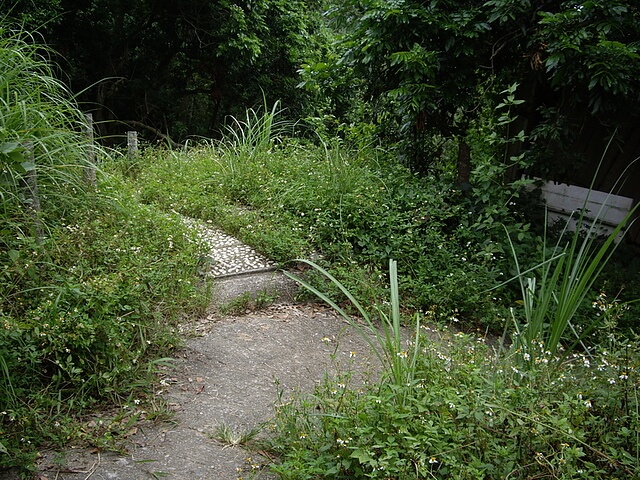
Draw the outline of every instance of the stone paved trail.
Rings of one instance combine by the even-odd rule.
[[[243,275],[276,270],[276,263],[268,259],[240,241],[207,223],[190,219],[183,220],[196,230],[200,239],[210,248],[206,260],[207,271],[202,273],[215,278],[219,278],[238,275]]]
[[[266,455],[219,443],[212,437],[217,427],[224,426],[235,432],[246,432],[272,419],[280,393],[286,397],[294,392],[308,392],[328,374],[345,369],[367,371],[372,369],[368,355],[369,348],[365,341],[340,318],[324,306],[312,304],[303,305],[294,303],[290,294],[296,289],[290,280],[275,270],[275,265],[238,241],[203,224],[194,226],[210,244],[211,276],[216,277],[216,302],[227,302],[242,294],[269,291],[280,293],[280,300],[267,309],[238,316],[220,316],[213,314],[183,326],[186,346],[177,352],[175,362],[162,379],[158,394],[175,413],[168,423],[141,423],[132,427],[124,445],[125,451],[116,453],[72,446],[64,452],[43,452],[39,464],[38,480],[131,480],[160,478],[230,480],[254,478],[275,479],[264,466],[270,462]],[[16,473],[0,472],[0,480],[17,479]],[[350,352],[358,353],[354,359]]]

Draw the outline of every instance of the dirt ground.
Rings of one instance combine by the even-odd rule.
[[[180,350],[173,365],[162,379],[159,394],[175,413],[169,422],[135,425],[127,439],[126,452],[120,454],[93,449],[71,448],[64,452],[44,452],[39,462],[39,480],[98,480],[109,479],[130,480],[163,478],[236,480],[240,478],[275,479],[265,466],[270,462],[266,452],[253,452],[215,440],[214,432],[223,425],[233,432],[247,432],[263,424],[273,417],[275,405],[283,393],[285,398],[295,392],[308,392],[327,375],[346,370],[368,371],[375,370],[375,363],[370,360],[370,348],[357,332],[331,310],[319,304],[296,304],[287,299],[285,303],[275,304],[265,309],[236,316],[210,315],[185,326],[185,347]],[[264,282],[253,275],[228,281],[218,293],[226,302],[234,297],[228,293],[235,288],[237,292],[250,290],[264,292]],[[290,291],[291,285],[270,273],[266,281],[280,291]],[[0,474],[2,480],[17,478],[9,473]]]

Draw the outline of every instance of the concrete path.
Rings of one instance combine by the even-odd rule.
[[[175,412],[170,422],[157,424],[143,423],[134,427],[125,442],[126,452],[118,454],[89,448],[72,448],[64,452],[45,452],[39,464],[39,480],[130,480],[162,478],[227,480],[250,479],[275,479],[266,466],[272,461],[266,452],[249,450],[218,441],[214,433],[222,426],[237,435],[260,429],[267,434],[278,403],[296,392],[310,392],[328,375],[335,375],[338,371],[355,370],[368,371],[372,369],[367,353],[368,347],[362,338],[325,307],[307,305],[276,305],[262,311],[238,317],[202,320],[199,326],[200,336],[188,339],[185,348],[178,352],[175,365],[161,378],[159,395]]]
[[[276,263],[263,256],[247,245],[220,230],[209,223],[192,219],[184,218],[185,222],[197,231],[198,237],[208,247],[209,251],[201,260],[203,269],[202,274],[216,278],[257,273],[276,270]]]

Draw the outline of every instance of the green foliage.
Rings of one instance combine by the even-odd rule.
[[[19,452],[35,447],[44,440],[58,442],[68,440],[54,435],[51,424],[69,422],[71,416],[106,399],[115,400],[144,386],[153,379],[153,358],[167,352],[179,341],[170,325],[180,316],[203,305],[194,277],[199,252],[197,242],[179,219],[168,217],[147,207],[137,206],[129,196],[118,194],[121,205],[78,197],[76,206],[65,213],[65,218],[49,229],[50,240],[39,245],[26,240],[13,258],[2,257],[0,312],[0,353],[9,373],[4,379],[12,389],[1,389],[0,402],[7,413],[2,423],[12,456],[1,460],[12,464]],[[72,412],[43,415],[47,411]]]
[[[304,271],[307,286],[349,319],[347,299],[365,322],[356,324],[385,364],[384,381],[368,385],[355,392],[346,388],[346,378],[322,386],[310,398],[297,398],[278,407],[272,448],[280,457],[273,470],[284,478],[528,478],[539,475],[573,478],[623,478],[638,469],[637,372],[636,340],[627,341],[606,330],[611,344],[586,356],[573,355],[557,358],[537,343],[526,353],[517,341],[499,357],[479,340],[461,333],[445,335],[446,345],[424,343],[428,332],[424,327],[411,351],[397,342],[401,299],[408,308],[425,308],[425,321],[503,327],[507,321],[500,304],[509,305],[511,292],[505,292],[503,299],[491,298],[486,286],[498,284],[509,272],[505,256],[511,246],[500,223],[508,222],[511,235],[523,242],[520,252],[531,254],[543,246],[511,205],[521,194],[525,183],[515,180],[504,189],[502,179],[511,162],[502,162],[509,138],[482,135],[491,128],[483,124],[470,142],[477,153],[472,180],[478,187],[467,196],[453,187],[451,171],[444,168],[432,176],[419,176],[386,158],[382,150],[353,152],[339,142],[317,146],[291,141],[269,146],[239,167],[223,148],[197,147],[185,152],[164,152],[165,156],[137,167],[135,176],[140,194],[146,201],[211,220],[250,240],[266,237],[268,244],[300,242],[322,254],[314,269]],[[379,305],[388,260],[397,256],[400,279],[392,287],[391,308],[365,309],[363,305]],[[280,249],[277,260],[291,260],[292,247]],[[518,103],[512,86],[503,109]],[[396,278],[394,262],[389,266],[389,278]],[[511,114],[505,112],[501,121],[508,125]],[[525,353],[533,360],[523,367]],[[481,142],[488,137],[494,145]]]
[[[525,211],[528,200],[527,186],[531,185],[534,181],[524,178],[517,178],[513,173],[527,168],[531,163],[521,154],[512,156],[511,149],[527,140],[524,131],[511,132],[519,119],[514,110],[524,101],[517,98],[518,84],[513,84],[500,93],[500,102],[492,108],[488,107],[473,124],[467,138],[472,153],[470,183],[470,188],[464,199],[465,207],[473,213],[461,221],[467,229],[468,241],[483,244],[486,255],[509,252],[509,248],[503,234],[503,227],[507,227],[510,234],[528,247],[536,242],[530,230],[530,222],[537,217],[530,212]]]
[[[142,201],[212,222],[246,241],[275,260],[284,262],[309,255],[312,250],[321,255],[320,265],[328,269],[346,287],[371,303],[377,302],[383,289],[382,280],[389,258],[399,258],[400,291],[406,306],[432,312],[439,321],[459,321],[466,325],[483,325],[502,332],[505,313],[502,307],[515,300],[516,291],[505,290],[497,302],[486,289],[513,276],[509,259],[511,248],[503,229],[506,225],[518,254],[530,257],[542,248],[542,240],[525,215],[535,208],[524,193],[528,182],[520,179],[507,183],[503,180],[511,166],[525,163],[520,156],[504,159],[508,148],[521,139],[521,134],[505,138],[494,133],[496,120],[484,113],[469,140],[473,153],[472,189],[466,195],[454,186],[452,171],[446,166],[430,175],[417,175],[393,161],[381,150],[362,149],[356,152],[338,140],[318,146],[285,139],[279,130],[262,127],[280,124],[275,107],[259,112],[251,110],[227,141],[173,152],[150,151],[132,170]],[[513,86],[504,92],[499,123],[509,126],[514,116],[509,110],[519,103]],[[322,286],[339,300],[343,294],[329,283]],[[313,284],[320,287],[322,279],[317,275]]]
[[[477,340],[461,335],[443,350],[415,342],[412,354],[400,344],[400,305],[423,310],[430,321],[501,327],[513,292],[492,299],[486,288],[504,280],[508,267],[505,253],[511,250],[517,259],[541,249],[545,268],[558,260],[577,281],[580,294],[565,303],[585,303],[596,287],[593,280],[609,256],[608,244],[589,258],[591,244],[570,243],[565,256],[555,258],[518,210],[526,181],[514,180],[513,170],[529,166],[516,147],[527,139],[538,143],[543,133],[513,132],[522,103],[512,79],[504,86],[499,75],[481,72],[475,59],[522,61],[522,45],[529,45],[528,22],[523,35],[508,34],[525,14],[544,37],[546,26],[567,21],[575,33],[574,10],[587,12],[587,28],[602,11],[605,19],[596,47],[619,59],[635,59],[635,47],[623,38],[607,36],[621,22],[633,32],[635,9],[606,10],[597,2],[561,4],[567,18],[545,14],[531,20],[530,2],[346,2],[335,14],[351,26],[341,47],[318,53],[316,64],[304,68],[303,86],[318,99],[327,88],[340,96],[319,106],[315,124],[325,127],[315,144],[284,138],[290,124],[281,120],[280,102],[228,118],[226,138],[177,150],[147,149],[137,159],[105,155],[97,188],[86,188],[81,180],[87,149],[83,116],[63,86],[54,79],[45,51],[20,35],[3,35],[0,127],[0,235],[0,411],[0,466],[25,463],[40,441],[60,442],[81,436],[72,416],[102,401],[141,396],[159,360],[177,341],[171,328],[172,320],[201,306],[194,279],[200,249],[179,215],[195,217],[216,224],[281,263],[318,253],[317,269],[305,272],[308,284],[348,317],[346,298],[363,317],[390,380],[356,394],[334,384],[318,391],[311,410],[303,401],[282,406],[278,419],[281,436],[274,442],[282,456],[281,475],[341,478],[367,477],[526,478],[536,475],[595,478],[627,474],[638,468],[636,342],[612,343],[606,353],[593,351],[591,359],[575,356],[565,365],[532,340],[526,352],[518,342],[505,358],[489,359]],[[108,59],[96,66],[97,75],[122,75],[100,86],[107,108],[121,105],[120,93],[152,92],[145,120],[163,118],[163,101],[175,108],[171,125],[198,123],[206,133],[229,103],[258,96],[225,88],[258,78],[288,90],[292,77],[264,78],[265,65],[277,60],[274,76],[290,71],[304,49],[305,5],[277,0],[258,2],[250,8],[232,1],[142,4],[92,2],[44,30],[58,31],[62,45],[74,45],[73,65],[99,47]],[[406,140],[428,160],[422,145],[437,145],[440,162],[420,177],[370,143],[372,132]],[[636,92],[631,70],[594,64],[595,76],[587,90],[614,95]],[[470,192],[456,187],[450,135],[465,139],[473,151]],[[392,308],[363,309],[362,304],[378,305],[389,273]],[[104,34],[105,45],[79,41],[96,25]],[[104,446],[115,439],[111,429],[96,429],[93,441]],[[570,74],[562,59],[548,64],[551,76]],[[553,294],[544,294],[539,320],[546,323]],[[36,176],[43,204],[36,210],[31,179]],[[332,85],[333,65],[340,54],[342,78]],[[478,98],[492,91],[501,92],[497,106]],[[571,37],[574,47],[590,49],[594,44]],[[381,98],[380,103],[361,104],[361,94]],[[527,305],[534,290],[532,281],[523,289]],[[522,278],[528,268],[523,261],[514,273]],[[133,66],[146,74],[144,82],[131,73]],[[346,119],[331,114],[333,108],[344,108]],[[276,25],[284,26],[274,40],[269,31]],[[68,20],[81,27],[62,31]],[[565,281],[549,269],[546,278]],[[533,360],[522,372],[524,354]],[[632,13],[629,25],[619,17]],[[355,109],[344,107],[353,97]]]
[[[119,424],[123,426],[139,413],[108,421],[112,428],[89,430],[78,427],[77,418],[106,399],[123,404],[134,392],[141,396],[153,380],[156,369],[163,361],[157,358],[171,349],[178,341],[170,326],[177,317],[203,307],[200,290],[193,282],[199,250],[198,243],[180,219],[139,204],[125,185],[101,174],[95,188],[82,182],[90,147],[84,132],[84,117],[65,88],[52,77],[52,67],[45,56],[47,50],[34,45],[24,33],[1,30],[0,118],[0,199],[0,397],[0,467],[19,466],[27,470],[41,444],[87,439],[103,447],[116,440]]]
[[[513,181],[504,189],[503,176],[515,159],[504,154],[512,139],[482,134],[494,127],[481,124],[470,142],[477,153],[472,180],[478,187],[467,196],[453,186],[451,167],[444,167],[430,176],[417,176],[378,150],[352,151],[340,142],[312,145],[296,141],[275,142],[260,134],[260,141],[244,141],[253,125],[270,124],[272,112],[264,111],[265,119],[250,110],[246,123],[227,144],[198,146],[178,152],[152,150],[133,168],[119,168],[135,182],[138,196],[155,206],[212,221],[275,255],[279,261],[291,260],[295,249],[316,250],[321,254],[320,267],[306,272],[309,286],[350,319],[344,299],[355,301],[355,309],[366,321],[361,328],[386,365],[385,382],[370,385],[357,392],[346,389],[341,379],[320,388],[310,399],[296,399],[279,407],[273,447],[282,462],[273,469],[284,478],[528,478],[539,475],[573,478],[625,477],[638,468],[636,339],[628,342],[612,335],[607,349],[590,351],[591,357],[572,355],[565,364],[547,351],[523,352],[518,342],[503,356],[491,355],[481,340],[459,333],[443,348],[435,344],[420,347],[410,355],[397,343],[401,298],[407,299],[407,308],[423,307],[428,320],[459,323],[506,323],[498,305],[511,299],[491,299],[485,288],[506,277],[509,242],[500,223],[507,223],[529,255],[543,246],[512,206],[522,192],[525,182]],[[408,275],[392,285],[391,311],[363,309],[362,304],[376,305],[389,258],[401,258],[398,269]],[[501,112],[519,104],[513,87],[509,88]],[[521,363],[525,352],[534,359],[526,370]],[[504,112],[498,120],[509,126],[512,113]],[[375,316],[380,315],[382,329],[373,331]],[[394,262],[388,267],[391,280],[396,274]],[[329,278],[329,289],[317,277]]]
[[[575,356],[560,372],[541,362],[527,373],[519,371],[519,363],[512,363],[512,357],[496,358],[489,355],[488,347],[481,338],[446,331],[439,334],[439,339],[423,345],[415,365],[415,382],[410,384],[378,383],[355,390],[346,387],[346,380],[328,381],[308,397],[300,396],[277,406],[270,443],[278,459],[271,468],[284,479],[321,478],[371,478],[524,479],[543,475],[558,478],[631,478],[638,470],[638,369],[637,343],[618,338],[591,357]],[[399,406],[398,397],[405,399]]]
[[[65,86],[56,79],[47,57],[52,52],[33,44],[33,39],[24,31],[12,31],[0,23],[0,197],[3,201],[5,212],[20,216],[21,202],[34,201],[25,193],[26,175],[28,171],[38,176],[38,187],[43,195],[50,195],[62,203],[65,199],[55,195],[56,186],[62,184],[81,190],[83,186],[79,180],[82,167],[86,165],[88,146],[86,139],[78,130],[86,122]]]
[[[540,341],[546,351],[555,354],[561,346],[561,341],[566,340],[566,332],[569,328],[575,333],[579,342],[596,326],[597,318],[584,327],[579,335],[573,322],[579,310],[591,292],[595,282],[613,255],[620,240],[624,237],[623,230],[627,227],[637,208],[633,208],[612,232],[600,243],[597,238],[602,224],[601,216],[607,206],[603,205],[593,221],[589,221],[584,218],[588,195],[577,218],[575,233],[568,231],[569,220],[560,234],[555,245],[549,246],[545,232],[541,262],[534,268],[523,271],[519,262],[518,257],[510,237],[509,240],[520,286],[524,311],[525,324],[521,327],[516,318],[517,340],[523,353],[532,361],[536,360],[531,353],[534,349],[534,344]]]
[[[417,313],[415,317],[415,333],[412,349],[405,348],[402,335],[401,326],[400,303],[397,272],[397,261],[389,260],[390,291],[390,312],[386,312],[378,307],[377,312],[381,319],[381,330],[374,322],[372,316],[350,292],[331,274],[315,263],[307,260],[297,260],[314,268],[335,285],[349,300],[356,309],[359,315],[359,320],[364,320],[364,327],[329,297],[306,281],[290,273],[284,272],[287,276],[295,280],[334,308],[362,337],[370,346],[384,366],[389,378],[385,379],[399,386],[413,383],[415,374],[415,362],[420,346],[420,319]]]
[[[232,155],[234,149],[198,147],[182,152],[148,152],[132,171],[142,200],[187,215],[211,221],[250,244],[277,261],[283,262],[306,256],[313,250],[320,254],[335,276],[349,288],[375,301],[383,287],[382,279],[390,258],[402,259],[398,266],[402,279],[400,289],[407,302],[417,308],[430,308],[437,304],[444,320],[456,308],[463,312],[460,317],[470,321],[479,310],[486,317],[490,316],[489,296],[480,294],[488,284],[498,283],[503,260],[492,247],[486,232],[457,226],[463,217],[468,224],[476,213],[467,215],[458,201],[459,194],[448,183],[433,176],[421,177],[385,158],[384,152],[366,150],[355,152],[338,143],[320,147],[288,141],[248,160],[249,155]],[[472,242],[479,238],[486,243],[480,252]],[[470,282],[475,294],[460,287]]]
[[[190,0],[177,3],[167,0],[141,2],[93,0],[80,4],[71,0],[59,0],[43,6],[40,1],[16,1],[9,14],[30,29],[39,31],[46,42],[65,54],[61,66],[83,102],[92,103],[102,136],[121,136],[127,128],[124,124],[133,121],[151,128],[144,132],[162,132],[182,142],[193,135],[213,136],[223,126],[226,116],[242,114],[246,107],[260,104],[262,89],[283,100],[294,117],[300,113],[305,96],[296,90],[298,64],[309,48],[308,39],[315,27],[309,3],[297,0],[260,0],[249,3],[236,0]]]
[[[540,28],[535,36],[537,41],[543,42],[546,46],[544,65],[554,87],[565,89],[569,88],[573,93],[573,102],[587,101],[589,107],[594,114],[604,111],[614,111],[630,101],[637,102],[640,98],[638,79],[638,65],[640,58],[640,47],[631,38],[638,34],[640,15],[637,6],[623,0],[617,0],[609,2],[563,2],[558,10],[540,12]]]
[[[426,5],[422,2],[342,2],[331,12],[337,28],[343,32],[344,49],[340,62],[348,67],[341,71],[364,89],[366,99],[374,104],[378,115],[372,121],[385,123],[385,130],[393,135],[391,140],[398,143],[400,152],[413,166],[422,167],[434,160],[425,155],[425,148],[434,132],[449,136],[465,130],[469,113],[477,108],[479,101],[475,91],[483,76],[477,66],[477,51],[479,40],[489,27],[480,14],[480,2],[447,2],[441,5],[434,3]]]
[[[526,146],[531,159],[555,158],[550,173],[560,173],[577,162],[566,153],[589,148],[588,141],[578,135],[580,125],[588,123],[605,135],[628,121],[619,112],[636,110],[640,100],[637,39],[640,32],[640,12],[634,2],[628,0],[536,3],[510,0],[421,2],[417,1],[385,2],[367,0],[335,2],[330,14],[339,44],[330,56],[303,67],[304,86],[323,91],[327,95],[340,95],[340,85],[351,85],[358,99],[361,94],[367,103],[352,110],[361,112],[360,124],[369,124],[380,140],[397,148],[399,154],[415,168],[425,170],[439,160],[441,152],[432,135],[464,137],[486,102],[515,81],[524,86],[524,95],[527,105],[518,109],[526,115],[518,125],[527,133],[534,132]],[[335,123],[357,123],[343,109],[324,110],[325,118],[335,114]],[[570,165],[563,165],[549,150],[550,146],[560,151]],[[514,150],[524,151],[524,144]]]

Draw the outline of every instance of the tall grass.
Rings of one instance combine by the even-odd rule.
[[[47,202],[42,202],[43,209],[52,204],[65,204],[69,196],[67,189],[79,193],[86,189],[82,179],[82,170],[87,164],[89,144],[82,130],[86,123],[83,113],[79,110],[68,89],[56,78],[49,57],[53,52],[38,43],[27,32],[11,30],[0,24],[0,199],[4,203],[0,215],[19,235],[34,234],[28,223],[33,221],[24,207],[28,203],[29,189],[36,180],[38,189]]]
[[[285,271],[285,275],[299,283],[335,309],[362,337],[367,343],[385,368],[385,372],[391,382],[398,386],[405,386],[413,384],[415,377],[416,362],[420,349],[420,319],[419,314],[415,315],[415,327],[411,349],[405,342],[401,326],[400,303],[397,270],[397,261],[389,260],[390,299],[390,313],[379,307],[375,308],[382,321],[379,326],[371,314],[354,296],[346,287],[327,271],[317,264],[308,260],[298,260],[312,267],[334,284],[346,297],[357,310],[360,319],[355,319],[326,294],[303,279],[295,275]]]
[[[244,119],[230,116],[224,132],[224,137],[218,144],[223,156],[227,161],[250,162],[269,153],[272,148],[282,140],[284,135],[292,130],[293,123],[280,118],[282,111],[279,100],[269,109],[265,98],[263,107],[256,109],[250,108],[246,110]],[[231,168],[235,166],[234,162],[230,164]]]
[[[595,328],[597,319],[580,331],[572,322],[583,304],[599,276],[615,252],[639,206],[635,205],[619,224],[603,240],[599,235],[610,192],[592,221],[585,218],[586,208],[593,186],[593,182],[577,216],[576,228],[574,232],[568,229],[571,217],[567,221],[554,245],[549,245],[546,227],[544,234],[540,264],[523,272],[513,242],[507,231],[508,241],[515,264],[517,275],[505,283],[518,279],[524,310],[525,325],[520,326],[514,316],[514,321],[517,331],[517,344],[530,362],[535,361],[533,354],[541,349],[553,355],[557,353],[570,330],[574,335],[574,339],[565,352],[570,351],[580,343],[588,333]]]
[[[134,394],[144,397],[144,386],[149,386],[159,363],[152,358],[165,354],[177,342],[170,324],[179,315],[202,308],[205,302],[193,280],[200,251],[192,233],[179,219],[137,203],[132,191],[112,177],[100,174],[96,187],[86,188],[83,177],[91,146],[85,133],[85,118],[70,92],[58,79],[47,48],[37,44],[26,32],[12,31],[0,25],[0,412],[0,470],[16,465],[28,471],[42,443],[63,443],[89,434],[104,444],[110,440],[98,439],[100,432],[80,431],[76,421],[86,410],[107,399],[119,403]],[[41,209],[34,208],[33,190],[37,182]],[[35,225],[43,227],[41,236]]]
[[[81,175],[88,158],[87,151],[90,146],[82,132],[86,120],[67,88],[56,78],[49,57],[51,51],[35,42],[34,38],[24,31],[9,29],[0,24],[0,200],[2,204],[0,217],[3,227],[0,231],[0,246],[14,264],[20,256],[31,256],[33,240],[40,243],[49,226],[49,222],[67,209],[72,198],[83,193],[86,188]],[[15,288],[1,288],[0,301],[8,300],[6,296]]]

